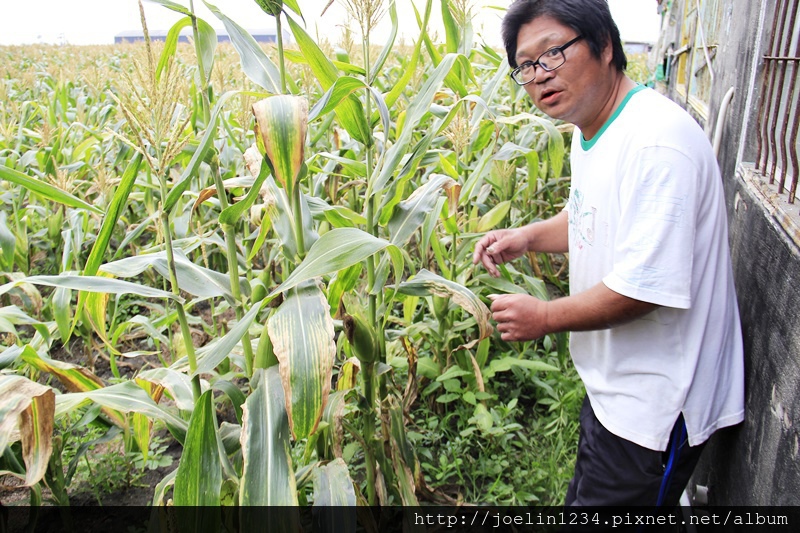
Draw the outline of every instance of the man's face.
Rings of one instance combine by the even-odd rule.
[[[555,70],[548,72],[537,65],[535,80],[524,86],[537,108],[552,118],[559,119],[575,124],[581,129],[590,128],[599,119],[609,95],[609,90],[613,79],[614,67],[610,65],[612,52],[610,46],[605,47],[600,60],[593,56],[585,40],[580,40],[562,52],[566,61]],[[519,66],[526,61],[536,61],[543,53],[552,48],[562,46],[578,36],[574,30],[550,17],[544,16],[535,19],[521,27],[517,37],[517,46],[516,61]]]

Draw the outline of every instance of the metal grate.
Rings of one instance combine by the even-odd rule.
[[[798,131],[800,127],[800,100],[798,93],[798,78],[800,74],[800,24],[798,24],[798,0],[778,0],[776,8],[768,53],[764,57],[765,67],[758,116],[758,150],[755,164],[757,169],[769,178],[769,182],[773,185],[777,182],[778,194],[784,194],[788,187],[789,203],[794,203],[796,195],[800,170],[798,163]]]

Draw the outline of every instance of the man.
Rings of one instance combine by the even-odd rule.
[[[516,0],[503,20],[503,36],[514,81],[523,86],[537,107],[549,116],[575,124],[571,153],[572,180],[568,206],[556,216],[521,228],[493,231],[476,243],[474,263],[482,263],[491,275],[499,276],[496,265],[517,258],[528,251],[570,253],[570,296],[546,302],[520,294],[494,296],[491,309],[503,341],[532,340],[552,332],[571,331],[570,352],[588,393],[581,414],[581,428],[575,473],[567,491],[566,505],[676,505],[709,436],[716,430],[743,421],[743,359],[740,327],[727,242],[727,224],[720,173],[712,149],[701,128],[678,106],[652,90],[639,86],[625,75],[626,59],[606,0]]]

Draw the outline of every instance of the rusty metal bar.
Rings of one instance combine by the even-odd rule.
[[[762,166],[762,157],[768,150],[764,150],[764,147],[768,133],[765,109],[766,104],[769,103],[771,111],[774,76],[773,62],[767,61],[763,80],[761,93],[762,97],[759,105],[758,116],[758,123],[760,134],[758,137],[758,147],[755,165],[756,170],[761,170]],[[781,18],[778,14],[777,8],[773,20],[773,24],[769,49],[770,56],[774,56],[778,55],[777,48],[780,45],[777,37],[777,31],[778,23]],[[782,9],[785,5],[785,1],[781,5]],[[766,157],[763,165],[766,166]]]
[[[795,95],[794,90],[797,86],[798,71],[800,71],[800,64],[794,63],[794,71],[791,79],[793,84],[792,95],[789,106],[794,102],[795,111],[792,132],[789,138],[788,150],[790,154],[792,163],[792,178],[789,195],[789,203],[793,204],[795,200],[798,184],[800,180],[800,165],[798,161],[798,133],[800,129],[800,99]],[[796,44],[795,55],[800,57],[800,35]],[[787,125],[789,121],[787,115]]]
[[[787,113],[781,118],[780,108],[784,100],[786,74],[789,66],[788,62],[780,62],[780,70],[774,118],[773,117],[770,139],[770,147],[775,150],[770,170],[770,182],[774,182],[779,156],[781,160],[781,177],[778,184],[778,194],[783,193],[788,168],[786,167],[787,156],[784,144],[785,136],[785,129],[779,146],[776,136],[780,120],[788,121],[788,115],[791,110],[791,96],[786,99]],[[785,42],[782,56],[789,56],[791,49],[791,44],[798,11],[798,2],[794,1],[789,20],[785,20],[781,28],[780,40]],[[791,83],[793,92],[794,83]]]

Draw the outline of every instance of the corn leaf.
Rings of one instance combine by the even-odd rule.
[[[55,394],[51,388],[29,380],[21,376],[11,375],[0,375],[0,448],[0,455],[9,444],[13,430],[18,429],[22,443],[22,454],[26,466],[25,479],[25,486],[33,486],[44,476],[52,451],[52,439],[55,404]]]
[[[401,284],[398,288],[399,293],[417,296],[426,296],[430,295],[449,298],[468,312],[475,318],[479,329],[479,338],[461,347],[468,348],[492,334],[493,329],[490,323],[491,313],[484,303],[470,290],[462,285],[444,278],[423,268],[411,279]]]
[[[398,32],[398,19],[395,0],[389,0],[389,4],[388,9],[392,25],[386,42],[377,60],[370,70],[372,70],[369,82],[371,86],[374,83],[377,76],[383,71],[383,67],[391,52]]]
[[[278,369],[274,366],[268,369],[257,369],[254,373],[253,382],[258,384],[244,403],[241,442],[243,462],[243,472],[240,485],[239,506],[297,506],[298,502],[290,448],[290,434],[288,417],[286,412],[283,386]],[[269,527],[265,524],[242,524],[242,530],[271,530],[296,531],[296,516],[287,508],[284,512],[270,517],[279,521],[278,523],[269,522]],[[252,518],[254,513],[243,513],[243,518]],[[281,514],[286,521],[281,524]]]
[[[333,85],[338,77],[338,71],[310,36],[291,17],[287,17],[296,41],[305,58],[309,61],[309,66],[325,92]],[[336,115],[342,125],[353,138],[365,145],[370,146],[374,143],[370,126],[367,122],[361,102],[351,95],[337,108]]]
[[[268,176],[270,172],[270,166],[263,160],[259,174],[255,180],[251,180],[250,189],[244,199],[237,202],[224,209],[219,216],[219,220],[220,224],[232,225],[239,221],[244,214],[255,202],[259,197],[261,193],[261,187]]]
[[[190,16],[192,15],[191,11],[187,8],[182,5],[175,2],[171,0],[148,0],[151,2],[159,4],[169,9],[182,14]]]
[[[205,0],[203,2],[213,14],[222,21],[240,58],[243,70],[248,77],[255,83],[271,94],[280,94],[280,74],[278,69],[251,35],[234,21],[229,18],[216,7]]]
[[[405,124],[396,141],[387,152],[386,159],[382,166],[376,168],[377,174],[370,178],[369,189],[367,196],[369,199],[375,191],[383,191],[389,183],[395,171],[407,154],[408,147],[412,139],[414,129],[424,116],[429,112],[430,106],[444,79],[453,67],[458,56],[449,53],[430,75],[417,94],[407,110]]]
[[[140,372],[137,377],[137,381],[142,380],[158,385],[166,389],[178,408],[185,411],[191,411],[194,407],[194,401],[191,382],[187,375],[169,368],[156,368]]]
[[[188,259],[182,249],[176,248],[174,252],[175,267],[179,288],[194,296],[205,298],[222,296],[233,302],[229,276],[197,265]],[[169,281],[170,277],[166,251],[138,255],[108,263],[101,266],[101,271],[119,277],[132,277],[137,276],[149,267],[153,267],[160,275]]]
[[[356,505],[357,501],[353,484],[346,464],[343,459],[337,458],[326,465],[316,469],[314,481],[314,506],[316,511],[314,515],[314,531],[327,531],[332,533],[340,531],[355,531],[357,527]]]
[[[497,204],[479,220],[477,230],[478,233],[482,233],[490,230],[496,227],[509,213],[511,206],[511,200],[507,200]]]
[[[456,22],[450,9],[449,0],[441,0],[441,11],[443,24],[445,29],[446,39],[446,48],[448,53],[456,53],[459,51],[460,39],[460,30],[459,26]]]
[[[335,60],[331,60],[331,63],[339,70],[348,74],[353,74],[365,76],[366,72],[363,67],[342,61]],[[299,64],[307,65],[310,63],[301,52],[297,50],[287,49],[284,53],[285,58],[294,63]]]
[[[216,32],[207,22],[200,18],[196,18],[198,27],[199,47],[201,58],[200,62],[204,67],[207,82],[209,81],[213,68],[214,56],[217,43],[217,39]],[[160,56],[156,72],[156,78],[160,79],[162,73],[167,64],[175,55],[181,31],[187,26],[191,26],[192,18],[190,15],[177,21],[169,30],[166,38],[164,47]],[[188,11],[180,5],[181,9],[176,11],[181,12]]]
[[[256,134],[262,141],[268,158],[271,163],[275,178],[287,191],[289,198],[297,183],[304,161],[305,146],[308,121],[308,103],[304,97],[280,95],[267,98],[256,103],[253,107],[256,123]]]
[[[213,401],[213,392],[208,390],[198,400],[189,422],[187,437],[175,480],[173,500],[176,506],[211,507],[219,507],[221,503],[220,494],[222,482],[222,467],[219,453],[217,435],[217,423]],[[210,523],[198,524],[187,523],[180,526],[185,526],[187,531],[212,530]],[[219,520],[219,513],[205,514],[206,519]],[[191,520],[193,514],[189,513],[185,516]]]
[[[402,406],[395,397],[390,397],[389,405],[391,442],[393,461],[392,461],[399,487],[402,504],[406,506],[419,506],[416,496],[416,475],[419,469],[419,465],[413,450],[406,437]]]
[[[225,359],[231,352],[242,338],[252,324],[259,312],[272,298],[268,297],[263,300],[252,307],[236,324],[230,331],[217,341],[210,343],[197,351],[197,367],[194,375],[199,375],[211,371]]]
[[[336,228],[322,235],[311,248],[303,261],[282,284],[270,293],[270,297],[290,289],[307,280],[341,270],[361,261],[374,254],[392,245],[388,242],[356,228]]]
[[[184,440],[187,427],[184,421],[162,408],[140,387],[135,382],[128,381],[102,388],[81,393],[68,394],[71,402],[90,400],[104,407],[125,413],[136,412],[164,421],[170,429],[180,440]]]
[[[302,14],[298,3],[297,0],[283,0],[283,3],[291,9],[298,15],[302,17]]]
[[[7,219],[7,215],[5,211],[0,211],[0,267],[4,271],[13,271],[14,254],[16,247],[16,237],[13,232],[9,229],[6,223]]]
[[[561,177],[563,167],[565,150],[563,137],[556,127],[553,122],[545,118],[529,113],[522,113],[509,117],[500,117],[496,121],[503,124],[515,124],[527,120],[541,127],[546,133],[548,137],[548,147],[547,152],[550,163],[550,176],[553,178]]]
[[[29,176],[4,165],[0,165],[0,178],[4,179],[22,187],[51,201],[68,206],[87,210],[99,214],[103,214],[102,210],[88,203],[57,187]]]
[[[389,109],[380,92],[364,83],[361,79],[344,76],[337,79],[335,83],[331,86],[313,108],[309,114],[309,120],[313,120],[332,111],[336,111],[356,90],[365,89],[369,91],[377,106],[376,112],[382,121],[384,132],[389,132],[391,125]]]
[[[204,160],[209,150],[213,149],[213,141],[218,137],[217,126],[217,122],[225,104],[231,97],[241,94],[251,94],[244,91],[228,91],[221,96],[217,101],[212,112],[211,117],[204,133],[198,144],[190,161],[179,178],[172,187],[168,194],[163,207],[164,211],[170,212],[176,204],[178,200],[189,187],[191,184],[191,179],[198,174],[200,165]]]
[[[398,204],[387,226],[390,236],[390,243],[402,247],[411,236],[423,223],[427,216],[437,203],[442,188],[448,188],[456,183],[452,178],[441,174],[432,174],[426,183],[417,189],[405,200]]]
[[[96,276],[86,276],[66,275],[62,274],[58,276],[31,276],[22,278],[0,286],[0,295],[4,294],[12,289],[25,283],[55,287],[62,287],[75,290],[117,294],[133,294],[144,297],[163,298],[168,298],[172,300],[183,302],[183,298],[169,292],[121,280],[107,278]]]
[[[330,389],[333,363],[335,358],[334,327],[328,303],[316,282],[309,281],[288,291],[282,304],[267,325],[274,352],[280,364],[280,371],[286,398],[286,409],[289,416],[289,425],[292,435],[299,439],[307,437],[314,432],[321,418]]]
[[[355,384],[355,379],[358,369],[357,364],[361,364],[354,357],[352,361],[345,362],[342,368],[337,386],[338,390],[331,392],[323,414],[323,421],[327,424],[324,431],[326,439],[326,444],[330,445],[334,457],[341,458],[343,453],[344,433],[344,429],[342,421],[345,413],[345,397],[348,389],[352,388]],[[345,368],[348,375],[344,380],[350,382],[346,384],[342,383],[341,373]]]

